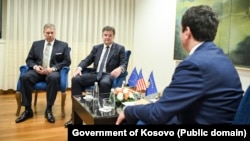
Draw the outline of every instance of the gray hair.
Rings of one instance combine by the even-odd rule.
[[[52,29],[56,30],[55,25],[50,23],[46,23],[48,24],[45,24],[43,29],[44,31],[48,28],[52,28]]]

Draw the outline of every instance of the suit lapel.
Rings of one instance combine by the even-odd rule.
[[[42,41],[41,41],[39,45],[40,46],[39,49],[40,47],[39,55],[41,59],[41,63],[43,58],[43,53],[45,45],[45,40],[44,40]]]
[[[101,46],[97,48],[97,58],[98,62],[97,63],[99,62],[101,55],[104,45],[102,44],[103,45],[99,45]]]
[[[111,55],[112,57],[115,51],[116,46],[115,43],[113,43],[110,51],[108,56],[106,64],[107,63],[110,61],[111,57]]]
[[[56,53],[57,47],[57,40],[55,40],[53,46],[52,46],[51,59],[52,61],[52,55],[53,57]]]

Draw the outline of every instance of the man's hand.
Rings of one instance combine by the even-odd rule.
[[[43,72],[46,76],[47,75],[53,72],[53,68],[45,68],[44,70],[43,68]]]
[[[35,70],[38,74],[45,75],[47,75],[51,73],[52,71],[53,73],[53,68],[44,68],[41,66],[37,66],[36,65]]]
[[[38,74],[40,74],[44,75],[45,73],[44,72],[44,68],[41,66],[37,66],[36,65],[35,70]]]
[[[122,68],[121,67],[117,67],[117,68],[113,70],[110,74],[113,78],[115,78],[119,77],[122,72]]]
[[[123,110],[122,112],[120,112],[115,124],[118,125],[120,125],[125,119],[125,115]]]
[[[81,69],[77,68],[74,74],[73,73],[73,77],[76,77],[78,75],[82,75]]]

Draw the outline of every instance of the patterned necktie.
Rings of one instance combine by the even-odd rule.
[[[104,69],[105,62],[107,58],[109,50],[109,46],[107,46],[106,49],[105,53],[101,62],[101,63],[98,74],[97,75],[97,80],[99,81],[102,76],[103,69]]]
[[[49,61],[50,57],[51,43],[48,43],[46,47],[45,48],[43,56],[43,64],[42,64],[44,68],[45,68],[49,67],[49,63],[50,59]]]

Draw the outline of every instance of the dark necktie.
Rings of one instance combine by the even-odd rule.
[[[45,68],[49,67],[49,63],[50,59],[49,61],[50,55],[50,51],[51,45],[52,44],[48,43],[45,48],[43,56],[43,64],[42,64],[44,68]]]
[[[108,47],[107,45],[106,50],[102,59],[98,74],[97,75],[97,80],[99,81],[102,76],[102,73],[104,68],[105,62],[107,58],[109,50],[109,45]]]

